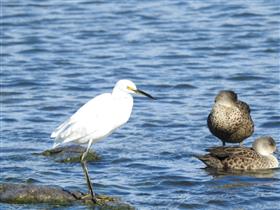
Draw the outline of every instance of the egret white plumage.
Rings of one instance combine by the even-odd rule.
[[[154,99],[152,96],[137,88],[133,82],[129,80],[119,80],[113,89],[112,93],[105,93],[97,96],[86,103],[79,109],[67,120],[54,130],[50,137],[55,140],[54,147],[55,147],[63,143],[68,143],[87,144],[87,148],[81,157],[81,162],[86,179],[87,184],[93,200],[96,203],[96,197],[93,190],[92,184],[89,177],[85,158],[92,144],[110,135],[110,134],[129,120],[133,106],[133,98],[131,94],[140,94],[148,97]]]

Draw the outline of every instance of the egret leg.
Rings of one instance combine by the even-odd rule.
[[[97,203],[96,196],[93,190],[93,186],[89,176],[88,170],[86,165],[86,161],[85,159],[89,149],[88,149],[82,154],[81,159],[81,164],[83,169],[84,175],[85,173],[86,182],[92,198],[92,201],[95,203]]]
[[[239,145],[239,147],[243,147],[243,142],[240,142]]]
[[[223,147],[226,145],[225,141],[223,141]]]

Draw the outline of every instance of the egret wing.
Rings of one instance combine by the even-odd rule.
[[[95,132],[102,133],[110,123],[110,119],[111,119],[114,112],[112,104],[112,97],[110,93],[106,93],[98,96],[92,99],[84,105],[78,110],[67,120],[63,123],[52,133],[51,137],[54,138],[56,142],[63,142],[63,143],[75,141],[79,141],[82,143],[87,143],[88,138],[93,138]]]

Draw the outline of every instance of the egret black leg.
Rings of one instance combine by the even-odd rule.
[[[85,175],[87,186],[88,184],[88,188],[90,192],[92,199],[92,200],[95,204],[97,202],[95,192],[94,194],[93,188],[89,175],[88,170],[86,164],[86,159],[85,161],[86,154],[84,154],[88,152],[83,153],[83,154],[81,158],[81,164]]]
[[[226,144],[224,140],[223,142],[223,146],[227,145]]]

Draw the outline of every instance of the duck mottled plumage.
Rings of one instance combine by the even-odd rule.
[[[247,138],[253,134],[254,130],[254,124],[251,118],[250,113],[250,109],[249,105],[244,102],[237,99],[237,94],[232,91],[220,91],[218,95],[216,96],[215,100],[215,104],[214,104],[211,112],[208,117],[207,122],[208,127],[211,133],[215,136],[219,138],[223,143],[224,146],[226,142],[231,143],[240,143]]]
[[[240,147],[214,147],[206,150],[210,153],[201,156],[197,156],[197,158],[204,162],[208,167],[212,168],[228,170],[251,170],[262,169],[277,168],[279,164],[277,158],[273,154],[276,150],[276,144],[272,137],[262,137],[257,139],[256,139],[254,143],[252,148]]]

